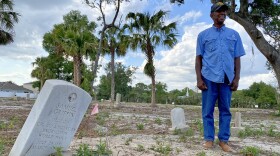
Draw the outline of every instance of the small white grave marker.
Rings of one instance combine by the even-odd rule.
[[[62,147],[64,151],[67,150],[82,119],[92,99],[90,95],[86,92],[80,88],[71,83],[65,81],[59,80],[47,80],[40,93],[27,119],[24,124],[22,129],[9,155],[10,156],[44,156],[49,155],[55,152],[55,147]]]
[[[188,128],[186,124],[184,110],[181,108],[175,108],[171,110],[171,116],[172,128],[170,129],[171,131],[177,129],[186,130],[184,129]]]
[[[117,92],[116,97],[115,107],[119,107],[121,103],[121,95],[122,94],[118,93]]]
[[[242,123],[241,116],[241,112],[236,112],[235,114],[234,125],[235,126],[231,127],[231,136],[235,136],[234,137],[238,136],[239,131],[241,131],[245,129],[244,127],[241,127],[241,121]]]

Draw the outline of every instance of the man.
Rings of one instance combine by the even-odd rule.
[[[245,53],[240,36],[235,30],[225,27],[224,22],[226,18],[226,11],[228,10],[228,6],[220,2],[212,5],[210,17],[211,17],[214,23],[212,27],[201,32],[198,36],[197,43],[195,68],[197,77],[197,86],[202,92],[202,113],[204,132],[204,137],[205,143],[202,145],[206,148],[212,148],[215,135],[214,121],[213,114],[216,101],[218,100],[219,116],[219,131],[218,135],[219,141],[219,145],[223,151],[228,152],[233,151],[228,144],[228,142],[230,135],[230,124],[231,120],[230,105],[232,92],[237,90],[240,77],[240,70],[241,66],[240,59]]]

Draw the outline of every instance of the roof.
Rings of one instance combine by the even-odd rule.
[[[14,83],[10,81],[6,81],[8,82],[0,82],[0,90],[11,91],[20,91],[32,93],[34,92],[30,90],[22,87],[23,86],[19,86]]]

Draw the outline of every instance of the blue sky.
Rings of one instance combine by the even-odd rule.
[[[196,40],[198,33],[212,25],[212,21],[209,15],[211,5],[210,1],[190,0],[186,0],[184,4],[179,6],[174,4],[170,4],[168,0],[131,0],[131,2],[122,4],[120,13],[124,16],[129,12],[149,12],[152,14],[159,10],[169,11],[169,15],[166,18],[166,23],[170,22],[177,21],[178,25],[178,43],[171,49],[167,49],[160,47],[157,48],[155,57],[156,75],[156,81],[160,81],[167,84],[168,90],[177,89],[181,89],[188,87],[195,90],[196,82],[194,67]],[[20,85],[36,80],[31,78],[30,74],[33,68],[32,64],[36,57],[47,56],[48,54],[42,47],[42,39],[43,35],[52,29],[54,24],[62,23],[62,16],[73,10],[80,10],[82,14],[86,14],[90,21],[95,21],[99,14],[99,12],[88,7],[80,0],[50,0],[46,1],[30,0],[14,0],[15,5],[14,10],[21,14],[18,24],[15,25],[15,42],[7,46],[0,46],[0,81],[12,81]],[[234,29],[240,33],[247,56],[242,57],[242,65],[240,85],[239,89],[246,89],[254,82],[264,81],[275,86],[276,81],[272,73],[266,70],[265,64],[266,60],[262,54],[257,49],[243,28],[237,23],[227,18],[225,25]],[[132,85],[141,82],[147,84],[151,83],[150,79],[143,74],[143,67],[145,63],[145,57],[141,51],[134,52],[130,51],[126,57],[118,57],[116,61],[122,62],[127,66],[131,65],[139,67],[134,76]],[[112,6],[107,6],[105,11],[109,22],[112,17],[114,11]],[[109,57],[105,56],[99,61],[103,65],[109,62]],[[104,74],[104,70],[100,69],[99,75]],[[252,54],[252,47],[254,50],[254,54]]]

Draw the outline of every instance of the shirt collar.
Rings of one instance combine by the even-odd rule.
[[[225,28],[225,24],[222,24],[224,25],[220,28],[215,27],[217,26],[212,25],[212,28],[217,31],[224,31],[226,27]]]

